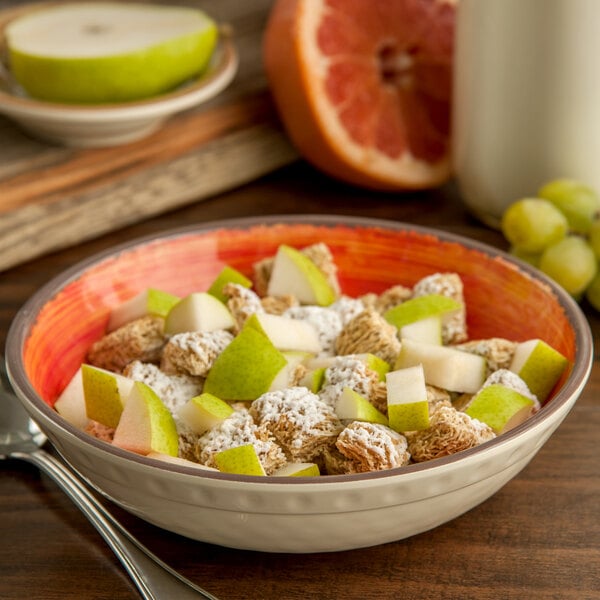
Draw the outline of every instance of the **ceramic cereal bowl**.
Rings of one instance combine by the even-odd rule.
[[[445,233],[393,222],[342,217],[302,216],[225,221],[169,232],[123,245],[83,262],[51,281],[31,298],[14,319],[7,339],[7,362],[10,378],[22,403],[69,464],[93,487],[127,510],[156,525],[194,539],[225,546],[271,552],[324,552],[364,547],[397,540],[434,528],[485,501],[525,467],[573,407],[589,376],[592,360],[592,341],[587,321],[575,302],[557,286],[533,269],[490,247]],[[206,288],[225,264],[250,274],[252,262],[273,254],[280,243],[303,246],[319,241],[327,242],[338,266],[341,289],[352,297],[400,283],[408,286],[432,272],[455,271],[461,275],[465,288],[470,338],[501,336],[519,341],[540,337],[569,358],[571,365],[542,409],[523,424],[475,448],[424,463],[366,474],[325,476],[318,478],[237,476],[171,464],[126,452],[82,433],[63,420],[51,406],[83,360],[90,345],[102,336],[110,308],[152,285],[180,295]]]

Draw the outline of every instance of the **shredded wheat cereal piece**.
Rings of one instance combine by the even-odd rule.
[[[396,328],[385,320],[378,312],[367,310],[354,317],[342,330],[336,340],[335,346],[336,354],[341,355],[367,353],[372,353],[387,362],[393,364],[400,350],[400,342],[398,338]]]
[[[215,427],[198,437],[195,450],[196,462],[216,468],[214,457],[218,452],[248,444],[252,444],[267,475],[271,474],[287,462],[285,454],[266,427],[258,426],[254,421],[247,408],[234,404],[235,412]]]
[[[456,345],[456,348],[484,357],[487,363],[487,376],[500,369],[509,369],[517,343],[503,338],[488,338],[490,339],[472,340]]]
[[[227,283],[223,288],[222,292],[227,298],[227,306],[235,320],[236,324],[236,330],[240,331],[247,318],[256,313],[264,313],[265,311],[261,303],[260,297],[252,290],[239,284],[231,283]]]
[[[271,275],[274,261],[274,257],[268,257],[253,263],[254,283],[254,287],[258,295],[262,297],[267,296],[268,285]]]
[[[451,397],[449,393],[444,389],[427,384],[426,386],[427,398],[429,405],[429,410],[430,414],[440,406],[452,406]]]
[[[323,453],[324,449],[333,445],[343,427],[332,408],[326,404],[315,394],[303,387],[291,387],[286,389],[267,393],[252,402],[249,411],[257,424],[266,427],[283,449],[292,462],[310,462]]]
[[[327,307],[331,310],[336,312],[340,317],[342,326],[344,326],[359,314],[365,310],[365,305],[360,299],[342,295],[333,303]]]
[[[150,363],[143,363],[139,361],[134,361],[127,366],[123,373],[126,376],[135,381],[140,381],[152,388],[173,415],[177,424],[178,419],[177,412],[180,407],[193,397],[201,393],[203,379],[182,374],[170,375],[163,372],[155,365]]]
[[[370,400],[375,396],[379,397],[381,393],[378,374],[367,366],[365,362],[359,358],[352,356],[339,356],[334,359],[333,364],[326,368],[322,387],[319,393],[320,399],[330,406],[334,407],[344,388],[349,387],[364,397]]]
[[[373,406],[382,413],[387,416],[387,386],[385,381],[377,381],[372,383],[371,390],[368,399]]]
[[[283,315],[287,309],[294,307],[299,306],[298,300],[292,295],[287,295],[283,296],[266,296],[260,299],[263,308],[266,313],[278,315]]]
[[[112,443],[114,436],[115,429],[102,424],[96,421],[90,420],[84,429],[85,432],[94,437],[103,441],[110,443]]]
[[[341,319],[338,313],[326,307],[312,306],[299,306],[288,309],[283,315],[294,319],[308,321],[316,330],[322,349],[319,355],[324,356],[333,355],[335,340],[342,329]]]
[[[410,460],[410,454],[405,436],[383,425],[378,424],[355,421],[347,426],[339,435],[335,445],[342,454],[352,461],[357,472],[379,471],[406,465]]]
[[[441,406],[430,415],[430,425],[427,429],[405,433],[408,443],[408,447],[414,462],[422,462],[450,455],[463,450],[474,447],[495,437],[494,433],[489,426],[452,407]]]
[[[108,334],[93,344],[87,356],[88,362],[95,366],[119,373],[125,368],[127,364],[135,360],[147,362],[156,362],[160,360],[161,352],[165,343],[165,339],[163,334],[164,320],[159,317],[148,315],[129,323]]]
[[[413,289],[413,296],[416,297],[432,294],[436,294],[449,297],[463,304],[462,310],[457,312],[452,318],[444,322],[442,329],[442,340],[444,344],[456,344],[465,341],[467,337],[466,314],[465,303],[463,291],[463,284],[459,275],[455,273],[436,273],[425,277],[416,283]]]
[[[208,332],[189,332],[177,334],[171,337],[163,349],[160,367],[166,374],[177,374],[181,373],[194,376],[205,377],[219,355],[233,339],[233,335],[229,332],[224,330],[219,330]]]

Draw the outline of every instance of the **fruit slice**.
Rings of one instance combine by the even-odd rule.
[[[108,427],[116,427],[120,419],[126,400],[130,393],[134,383],[131,379],[115,373],[89,365],[85,364],[81,366],[82,380],[82,389],[86,410],[87,417]]]
[[[387,387],[387,400],[389,423],[389,427],[399,432],[421,430],[429,427],[429,407],[423,367],[419,365],[389,372],[386,377]]]
[[[545,401],[568,365],[568,359],[542,340],[534,339],[517,344],[511,364],[509,369],[518,374],[541,403]]]
[[[78,429],[84,429],[89,421],[87,414],[83,392],[82,373],[82,369],[79,368],[54,404],[54,408],[61,416]]]
[[[129,101],[153,96],[169,90],[202,71],[207,65],[217,40],[217,27],[213,20],[200,11],[189,8],[106,2],[98,3],[79,2],[50,7],[34,11],[10,23],[5,30],[12,74],[30,95],[44,100],[73,103],[100,103]]]
[[[273,476],[320,476],[320,471],[318,465],[314,463],[288,463],[273,473]]]
[[[235,321],[227,307],[215,297],[205,292],[196,292],[185,297],[172,308],[167,315],[165,322],[165,333],[173,335],[174,334],[195,331],[209,332],[224,329],[232,329],[235,325]]]
[[[423,0],[419,2],[380,0],[363,1],[331,0],[277,0],[266,26],[263,51],[265,68],[278,110],[291,139],[306,158],[325,172],[352,183],[382,189],[422,188],[437,185],[450,177],[449,129],[455,6],[447,0]]]
[[[409,339],[419,342],[437,345],[443,344],[442,327],[442,318],[438,315],[434,315],[402,326],[399,330],[399,336],[401,340]]]
[[[265,313],[261,314],[256,313],[247,319],[247,325],[256,327],[263,331],[271,341],[276,348],[283,351],[299,351],[309,353],[319,353],[322,349],[318,334],[314,326],[307,321],[300,320],[278,315],[269,314]]]
[[[242,285],[243,287],[250,288],[252,284],[251,280],[235,269],[229,266],[225,266],[208,288],[207,292],[223,302],[227,302],[227,298],[222,291],[224,286],[228,283],[232,283]]]
[[[275,256],[267,290],[268,295],[281,296],[290,294],[295,296],[301,303],[310,305],[329,306],[336,298],[336,293],[324,273],[306,255],[287,245],[281,245]]]
[[[318,393],[322,387],[324,382],[326,367],[318,367],[313,369],[309,369],[303,377],[299,380],[299,385],[306,387],[313,393]]]
[[[199,434],[201,434],[217,425],[233,413],[234,409],[227,403],[213,395],[208,393],[204,393],[191,399],[183,405],[178,411],[178,415],[183,423]]]
[[[153,315],[165,318],[173,306],[180,301],[179,297],[158,289],[150,288],[141,292],[135,296],[112,309],[110,315],[107,327],[107,331],[112,331],[119,328],[127,323],[147,315]]]
[[[444,322],[451,319],[452,317],[463,309],[463,305],[459,302],[450,297],[438,294],[428,294],[409,299],[403,302],[386,311],[384,316],[387,321],[399,329],[404,326],[432,316],[441,316]]]
[[[253,445],[248,444],[233,448],[227,449],[217,453],[214,458],[216,464],[220,472],[245,475],[265,476],[266,474]]]
[[[514,390],[499,384],[493,384],[485,387],[476,394],[470,401],[464,411],[469,416],[489,425],[497,435],[513,428],[523,422],[530,416],[534,403],[531,399]]]
[[[378,410],[365,398],[349,387],[345,387],[342,392],[336,403],[335,412],[340,419],[349,419],[373,423],[379,423],[384,425],[388,425],[388,418]]]
[[[225,400],[253,400],[268,391],[278,373],[289,364],[281,352],[274,347],[272,343],[266,335],[252,326],[244,326],[240,332],[218,357],[209,372],[204,384],[204,391]]]
[[[126,401],[122,414],[114,433],[113,444],[119,447],[141,454],[156,452],[176,457],[178,453],[178,435],[175,422],[170,412],[155,392],[146,383],[135,381]]]
[[[402,342],[402,346],[395,365],[395,370],[422,364],[426,383],[454,392],[476,393],[485,381],[486,371],[486,361],[483,357],[450,347],[427,344],[407,339]]]

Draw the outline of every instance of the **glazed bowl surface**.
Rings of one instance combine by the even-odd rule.
[[[444,232],[388,221],[357,218],[306,215],[239,219],[189,227],[129,242],[80,263],[49,282],[30,299],[13,320],[7,339],[7,370],[18,397],[67,462],[93,487],[127,510],[160,527],[194,539],[230,547],[272,552],[328,552],[363,547],[394,541],[431,529],[468,511],[494,494],[527,465],[573,407],[589,376],[593,357],[592,339],[587,320],[575,302],[564,291],[534,269],[489,246]],[[89,346],[103,335],[111,308],[151,285],[181,295],[205,289],[226,264],[250,275],[254,261],[273,254],[281,243],[302,247],[321,240],[329,245],[338,266],[342,291],[351,296],[381,291],[395,284],[411,285],[428,274],[451,271],[459,273],[464,283],[469,338],[505,337],[517,341],[540,337],[566,356],[572,363],[541,410],[521,425],[477,447],[443,458],[390,470],[353,475],[310,477],[260,477],[238,476],[175,465],[127,452],[78,431],[52,410],[53,403],[83,361]]]

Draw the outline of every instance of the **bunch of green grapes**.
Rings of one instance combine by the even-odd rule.
[[[592,306],[600,311],[600,195],[590,187],[580,182],[568,179],[559,179],[548,183],[539,190],[536,197],[520,199],[509,206],[502,217],[501,227],[504,235],[511,245],[511,253],[537,267],[558,283],[577,300],[586,297]]]

